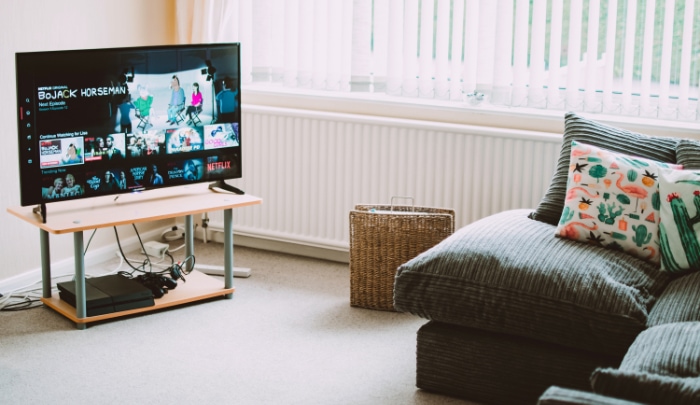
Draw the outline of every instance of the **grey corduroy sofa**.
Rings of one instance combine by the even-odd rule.
[[[429,321],[417,331],[417,387],[488,404],[543,403],[619,403],[700,404],[700,273],[672,274],[651,263],[624,252],[554,236],[564,203],[571,141],[578,141],[663,162],[683,164],[684,168],[700,169],[700,142],[644,135],[610,127],[571,113],[565,118],[565,131],[559,163],[550,187],[537,209],[508,210],[469,224],[424,253],[400,266],[395,277],[394,305],[397,310],[412,313]]]

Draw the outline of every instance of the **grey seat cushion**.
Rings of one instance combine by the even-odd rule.
[[[648,327],[670,323],[694,321],[700,321],[700,272],[696,272],[681,276],[670,282],[650,311],[648,322]]]
[[[618,367],[623,356],[612,356],[569,348],[539,340],[529,339],[507,334],[429,321],[418,330],[416,353],[416,386],[422,389],[467,399],[482,404],[534,404],[542,393],[553,384],[581,390],[590,390],[590,374],[599,367]]]
[[[537,405],[643,405],[639,402],[610,397],[586,391],[577,390],[555,386],[551,386],[543,393],[538,400]]]
[[[655,266],[627,254],[553,236],[555,226],[528,219],[529,210],[513,210],[499,213],[473,223],[459,230],[439,244],[399,267],[394,284],[394,304],[396,309],[436,321],[529,337],[562,345],[613,355],[623,355],[636,336],[646,327],[649,309],[668,282],[668,276]]]
[[[641,333],[630,347],[618,369],[608,368],[597,369],[591,377],[593,390],[597,393],[653,404],[700,404],[700,322],[679,322],[652,327]]]

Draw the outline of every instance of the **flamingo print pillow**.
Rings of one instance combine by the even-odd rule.
[[[665,168],[680,169],[682,165],[670,164],[613,152],[590,145],[572,141],[570,162],[564,208],[556,230],[558,236],[592,244],[607,248],[626,252],[655,264],[659,264],[660,258],[658,233],[660,202],[658,179],[660,171]]]

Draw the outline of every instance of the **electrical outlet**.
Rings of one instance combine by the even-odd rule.
[[[146,253],[151,256],[161,257],[169,250],[169,245],[155,241],[148,241],[143,244]]]

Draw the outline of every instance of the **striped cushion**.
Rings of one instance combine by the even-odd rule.
[[[652,327],[641,333],[630,347],[618,369],[605,368],[596,370],[591,377],[593,390],[598,393],[653,404],[700,404],[700,322],[680,322]]]
[[[676,163],[676,149],[679,139],[673,138],[653,137],[605,125],[579,116],[573,113],[567,113],[565,117],[565,128],[560,156],[548,190],[536,209],[531,215],[532,219],[555,225],[561,217],[564,206],[571,149],[571,142],[575,141],[603,148],[612,151],[669,163]]]
[[[526,218],[529,210],[513,210],[503,212],[473,223],[459,230],[439,244],[399,267],[394,284],[394,304],[396,309],[437,321],[523,336],[611,355],[623,355],[636,336],[646,327],[648,311],[668,281],[668,276],[653,265],[624,253],[555,237],[554,226]]]
[[[679,277],[672,281],[663,292],[650,312],[648,322],[648,327],[669,323],[689,321],[700,321],[700,273],[693,273]]]
[[[493,404],[534,404],[539,396],[551,385],[559,385],[583,390],[590,389],[590,375],[598,367],[614,367],[620,364],[622,356],[608,356],[516,336],[430,321],[418,329],[416,353],[416,386],[422,389],[468,399],[474,403]]]
[[[537,405],[643,405],[638,402],[634,402],[616,398],[604,396],[590,392],[554,386],[547,389],[538,400]]]
[[[693,140],[685,139],[681,139],[678,144],[677,149],[677,163],[682,164],[684,169],[688,169],[693,170],[700,169],[700,142]]]
[[[700,403],[699,384],[696,379],[671,377],[640,372],[623,371],[609,368],[595,370],[591,378],[595,393],[618,397],[650,404],[667,405],[671,404],[680,405],[696,405]]]

